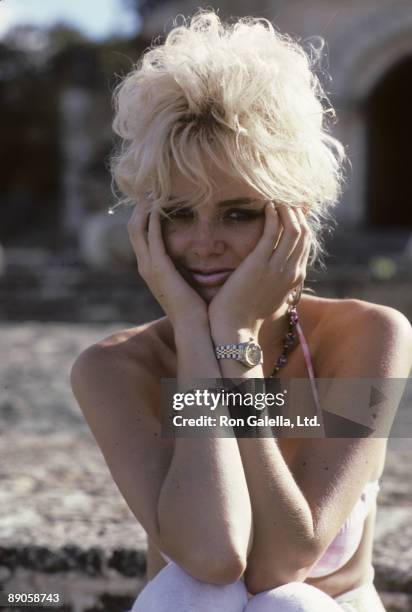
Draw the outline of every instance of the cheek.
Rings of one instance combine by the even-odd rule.
[[[171,256],[179,256],[184,248],[184,246],[187,240],[188,231],[178,227],[174,227],[168,224],[164,224],[162,228],[162,232],[163,240],[167,253]]]
[[[245,257],[255,248],[259,241],[263,233],[264,225],[264,219],[259,219],[254,222],[255,223],[246,224],[242,227],[236,229],[236,242],[241,250],[242,255]]]

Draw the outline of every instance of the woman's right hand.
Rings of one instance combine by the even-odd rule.
[[[207,304],[185,280],[176,268],[166,251],[162,235],[159,210],[153,209],[146,203],[140,202],[135,206],[127,225],[129,237],[137,259],[138,272],[148,285],[152,293],[163,309],[174,327],[181,324],[186,325],[190,319],[197,323],[208,323],[208,315]]]

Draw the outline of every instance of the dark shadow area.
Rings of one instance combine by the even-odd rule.
[[[377,228],[395,227],[412,230],[412,215],[410,182],[411,170],[411,149],[412,123],[410,109],[412,90],[412,55],[398,63],[388,72],[371,93],[365,104],[365,115],[367,135],[367,226]]]

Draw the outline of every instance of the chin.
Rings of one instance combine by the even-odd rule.
[[[217,293],[219,292],[220,288],[219,286],[215,287],[206,287],[196,288],[197,293],[204,299],[207,304],[209,304]]]

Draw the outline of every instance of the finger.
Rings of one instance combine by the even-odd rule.
[[[296,211],[302,227],[303,231],[304,240],[304,244],[302,248],[302,252],[297,265],[305,269],[307,265],[311,249],[312,243],[312,232],[307,221],[302,207],[298,207]]]
[[[305,271],[306,276],[306,272],[310,255],[311,251],[312,244],[312,240],[308,238],[307,243],[307,244],[302,254],[302,256],[298,263],[298,265],[301,269]]]
[[[273,263],[280,264],[282,269],[291,256],[299,242],[302,232],[301,226],[297,216],[292,207],[284,204],[279,204],[277,207],[279,217],[283,227],[283,231],[276,249],[273,253],[272,257]]]
[[[160,220],[160,214],[158,209],[153,209],[151,213],[149,223],[148,230],[148,234],[149,248],[152,259],[160,259],[166,255],[166,250],[164,244]]]
[[[307,223],[306,213],[308,209],[307,205],[302,205],[300,206],[299,206],[294,209],[300,223],[303,229],[307,231],[310,235],[311,231],[308,222]]]
[[[307,251],[308,245],[310,248],[310,238],[311,236],[310,229],[307,223],[304,215],[300,207],[294,207],[293,212],[300,226],[300,237],[296,243],[293,251],[289,257],[287,261],[287,266],[294,266],[299,267],[301,262],[304,258]]]
[[[128,234],[137,258],[141,262],[146,261],[149,257],[149,251],[147,235],[147,227],[149,215],[150,214],[142,202],[138,202],[133,210],[127,225]]]
[[[278,241],[280,233],[282,229],[281,224],[280,224],[277,211],[273,202],[268,202],[265,207],[265,223],[262,235],[255,249],[257,255],[265,259],[269,259]]]
[[[311,246],[311,242],[310,238],[305,236],[301,238],[298,245],[288,261],[284,271],[290,279],[291,286],[294,287],[304,281],[307,271],[307,264]]]
[[[301,226],[301,233],[293,251],[284,264],[282,272],[286,274],[289,279],[292,288],[304,281],[306,274],[306,266],[311,244],[311,236],[310,229],[306,222],[303,219],[304,216],[301,210],[296,208],[293,212]],[[275,260],[276,268],[279,263]]]
[[[162,230],[160,218],[160,213],[159,209],[154,209],[151,213],[149,222],[148,233],[149,248],[153,272],[162,273],[165,269],[169,269],[170,273],[173,269],[175,272],[175,267],[167,253],[166,250],[162,234]]]

